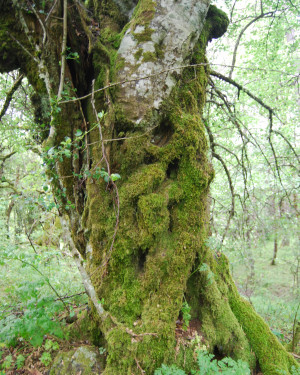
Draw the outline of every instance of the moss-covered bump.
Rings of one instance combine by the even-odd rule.
[[[207,27],[209,24],[209,34],[208,41],[212,40],[212,39],[221,37],[226,31],[229,24],[229,20],[228,17],[225,12],[224,12],[213,5],[212,4],[209,8],[207,15],[206,21]]]

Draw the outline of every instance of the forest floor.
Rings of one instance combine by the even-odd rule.
[[[300,249],[295,246],[283,246],[279,243],[277,256],[275,265],[271,265],[271,261],[273,256],[273,242],[270,241],[249,251],[247,249],[239,254],[233,253],[229,254],[231,269],[235,282],[241,294],[253,305],[255,309],[266,321],[273,332],[283,344],[290,342],[293,334],[293,328],[297,312],[299,317],[299,299],[300,287],[299,283],[300,261]],[[295,352],[300,353],[299,346]]]
[[[299,275],[300,261],[299,250],[294,246],[279,246],[277,258],[275,267],[270,265],[273,254],[273,242],[267,242],[251,250],[247,249],[226,254],[229,258],[234,279],[241,294],[251,302],[255,309],[268,323],[272,331],[284,345],[291,341],[293,334],[293,328],[299,303]],[[3,344],[5,340],[5,324],[1,324],[1,320],[6,319],[4,311],[10,308],[14,315],[17,310],[20,317],[25,316],[29,308],[40,303],[41,297],[45,298],[48,288],[33,272],[29,273],[27,268],[20,268],[19,263],[0,265],[0,332],[0,375],[16,375],[20,374],[37,375],[49,375],[49,367],[57,351],[66,351],[86,343],[81,341],[73,342],[47,334],[42,335],[42,342],[35,346],[30,345],[27,340],[17,340],[15,346],[8,347]],[[46,275],[52,276],[51,281],[62,295],[69,296],[78,292],[82,288],[78,283],[76,270],[69,259],[61,259],[56,253],[41,271]],[[80,295],[74,300],[68,300],[69,307],[73,312],[81,308],[85,308],[87,300],[85,295]],[[300,347],[294,349],[294,355],[300,359]],[[62,318],[64,311],[54,313]],[[34,319],[40,320],[40,315],[32,315]],[[42,296],[36,294],[35,290],[42,291]],[[72,285],[72,291],[66,287]],[[23,302],[19,302],[18,298],[23,298]],[[13,285],[15,279],[19,282]],[[24,319],[24,325],[29,323]],[[33,330],[31,336],[35,335]]]

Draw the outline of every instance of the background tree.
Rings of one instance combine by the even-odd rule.
[[[206,42],[225,33],[228,22],[226,15],[205,1],[181,3],[141,1],[137,4],[94,1],[87,2],[87,8],[79,1],[52,1],[34,2],[1,0],[1,49],[0,68],[2,72],[18,69],[26,75],[35,92],[33,102],[37,122],[40,126],[45,151],[44,155],[60,213],[68,215],[71,247],[93,305],[90,322],[94,329],[94,341],[104,340],[109,352],[105,374],[140,372],[152,373],[162,362],[176,363],[189,371],[192,367],[195,345],[181,337],[175,339],[175,325],[185,300],[190,305],[196,333],[204,337],[211,351],[247,361],[253,369],[257,358],[264,374],[275,374],[282,370],[288,372],[296,363],[273,336],[264,322],[238,294],[230,275],[226,257],[215,253],[204,244],[209,232],[208,189],[213,176],[212,167],[206,156],[207,148],[204,125],[201,120],[210,71],[205,56]]]

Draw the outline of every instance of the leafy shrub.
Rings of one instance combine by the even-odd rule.
[[[291,375],[300,375],[300,367],[296,368],[297,367],[293,366],[291,368]],[[287,375],[287,372],[283,370],[280,373],[280,374],[285,375]]]
[[[19,355],[18,356],[16,360],[16,364],[18,370],[19,369],[23,367],[25,362],[25,357],[21,354]]]
[[[236,361],[232,359],[227,357],[219,361],[215,359],[213,354],[210,354],[206,351],[198,351],[197,356],[197,364],[199,369],[196,371],[192,371],[192,375],[216,375],[221,373],[225,375],[250,375],[250,370],[248,364],[240,360]],[[174,365],[170,366],[162,365],[163,366],[155,371],[154,375],[186,375],[185,372]]]
[[[178,368],[174,365],[173,365],[170,367],[163,364],[161,368],[157,369],[154,374],[155,375],[186,375],[186,373],[182,370]]]
[[[183,302],[181,310],[182,314],[183,324],[183,329],[187,330],[186,329],[188,328],[190,320],[191,320],[191,313],[190,315],[191,308],[186,301],[184,302]]]
[[[9,356],[6,356],[2,364],[2,369],[6,370],[10,368],[11,367],[13,362],[12,355],[7,355]]]
[[[40,360],[45,366],[49,366],[52,361],[52,358],[50,353],[48,352],[44,352],[41,357]]]
[[[10,313],[4,316],[0,316],[2,318],[0,322],[0,340],[11,346],[16,345],[18,337],[30,342],[34,346],[38,346],[42,344],[44,335],[48,334],[52,334],[63,339],[63,333],[61,325],[58,321],[54,319],[55,314],[59,312],[63,307],[61,302],[57,301],[52,297],[47,297],[41,296],[39,291],[43,284],[42,280],[39,280],[19,285],[17,296],[20,302],[18,306],[14,306],[14,309],[10,311]]]
[[[59,350],[59,345],[56,341],[48,340],[50,339],[46,340],[44,347],[46,351],[54,351]]]

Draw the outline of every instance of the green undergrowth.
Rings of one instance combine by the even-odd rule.
[[[240,360],[236,361],[230,358],[226,357],[219,361],[215,359],[213,354],[210,354],[206,351],[198,351],[197,356],[197,370],[192,370],[191,374],[196,375],[213,375],[221,373],[225,375],[250,375],[250,370],[247,363]],[[169,366],[163,365],[158,369],[154,373],[154,375],[186,375],[186,372],[180,369],[176,365]]]
[[[231,251],[229,242],[226,251],[229,258],[233,276],[239,291],[245,298],[251,302],[255,309],[265,320],[269,325],[272,331],[283,344],[286,344],[292,340],[293,330],[293,325],[297,312],[300,289],[297,285],[297,259],[299,252],[297,248],[297,239],[291,238],[289,246],[279,246],[277,258],[275,267],[270,265],[273,254],[273,249],[274,243],[271,241],[262,241],[250,250],[246,247],[241,246],[236,246],[235,251]],[[251,272],[251,260],[253,263],[253,268]]]
[[[0,267],[0,342],[13,347],[25,340],[34,346],[41,346],[46,335],[52,335],[61,339],[65,338],[65,322],[59,317],[69,314],[74,314],[74,310],[78,304],[86,303],[86,295],[75,296],[66,300],[64,305],[59,297],[70,296],[83,290],[77,270],[72,263],[71,258],[64,256],[61,252],[51,248],[46,249],[36,246],[37,254],[25,244],[20,245],[6,244],[6,248],[1,248]],[[65,310],[68,306],[69,311]]]

